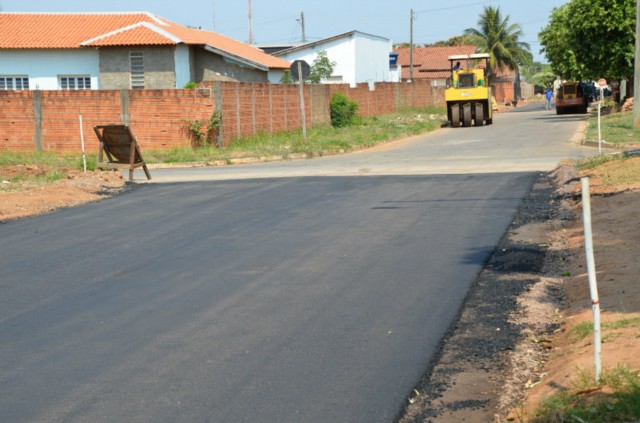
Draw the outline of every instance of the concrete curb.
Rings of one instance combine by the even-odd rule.
[[[602,141],[601,146],[603,148],[616,150],[620,150],[621,149],[618,145],[606,142],[607,141]],[[598,141],[583,140],[582,143],[583,146],[599,148],[599,144]]]
[[[322,151],[316,154],[298,153],[287,154],[282,156],[277,155],[271,156],[252,157],[224,159],[209,161],[190,162],[170,163],[156,163],[146,165],[150,169],[198,168],[225,166],[260,163],[282,161],[298,160],[315,158],[343,154],[347,153],[343,149],[336,151]],[[349,152],[354,152],[370,148],[369,146],[362,148],[355,148]]]

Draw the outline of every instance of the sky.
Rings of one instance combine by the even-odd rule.
[[[547,23],[553,8],[565,4],[569,0],[489,0],[485,1],[469,0],[400,0],[396,2],[376,0],[182,0],[178,1],[138,0],[118,0],[98,1],[76,0],[0,0],[0,6],[3,12],[110,12],[114,11],[149,12],[183,25],[211,30],[243,42],[249,41],[249,2],[251,1],[253,37],[257,44],[271,44],[300,42],[302,34],[300,17],[304,14],[306,41],[313,41],[355,30],[387,38],[394,43],[409,42],[411,9],[415,12],[413,39],[415,44],[428,44],[462,34],[466,28],[478,28],[478,18],[485,6],[499,7],[503,17],[509,16],[510,23],[519,24],[524,32],[521,41],[529,43],[534,60],[544,62],[548,61],[539,53],[540,47],[537,35]]]

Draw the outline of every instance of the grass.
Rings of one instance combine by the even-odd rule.
[[[285,157],[294,154],[305,154],[313,156],[319,156],[334,152],[350,151],[373,146],[378,143],[435,130],[446,120],[445,118],[430,120],[427,115],[446,115],[446,110],[441,107],[429,107],[421,109],[409,109],[393,114],[367,118],[359,118],[355,125],[343,128],[334,128],[329,125],[315,126],[307,130],[307,139],[303,139],[301,131],[272,134],[261,133],[233,141],[230,146],[220,149],[210,146],[198,148],[186,147],[144,152],[145,161],[151,163],[201,162],[224,161],[240,158],[255,158],[276,156]]]
[[[627,328],[636,328],[640,329],[640,317],[633,318],[628,318],[607,322],[601,323],[601,329],[604,335],[604,330],[610,331]],[[593,334],[593,323],[586,321],[575,325],[571,328],[570,333],[574,341],[581,341]],[[603,343],[605,339],[603,335]]]
[[[7,178],[2,177],[1,167],[0,169],[0,190],[9,191],[20,189],[26,186],[37,186],[46,185],[66,178],[67,174],[65,171],[58,169],[49,170],[41,174],[35,175],[17,174]],[[4,181],[9,182],[7,185]]]
[[[630,143],[637,143],[640,138],[640,129],[633,128],[633,112],[625,112],[623,113],[614,113],[607,115],[601,117],[601,139],[609,143],[619,145]],[[598,122],[597,116],[589,118],[586,133],[586,140],[598,141],[598,130],[597,126]]]
[[[594,377],[587,372],[580,372],[572,390],[553,395],[546,399],[535,412],[535,416],[530,421],[535,423],[546,422],[572,422],[576,423],[585,422],[595,423],[604,422],[631,422],[640,420],[640,372],[631,370],[623,366],[619,366],[611,370],[602,373],[600,381],[594,386]]]
[[[601,180],[601,185],[607,186],[630,185],[640,183],[640,158],[636,156],[626,156],[622,154],[611,154],[607,155],[603,155],[590,158],[582,159],[577,163],[578,170],[585,172],[591,176],[599,176]]]
[[[580,159],[577,163],[577,167],[580,171],[592,169],[609,162],[625,160],[626,158],[625,156],[618,154],[602,154],[602,155],[585,158]]]
[[[148,164],[158,163],[211,162],[218,161],[229,162],[234,159],[251,158],[286,157],[295,154],[303,154],[317,156],[340,152],[346,152],[373,146],[379,143],[435,130],[446,121],[446,108],[431,106],[424,108],[403,110],[397,113],[367,118],[359,117],[354,125],[343,128],[334,128],[329,125],[315,126],[307,130],[307,138],[303,139],[301,131],[272,134],[257,134],[253,136],[235,140],[227,147],[219,149],[211,146],[197,148],[183,147],[164,150],[144,150],[143,155]],[[0,151],[0,179],[11,183],[1,185],[1,190],[17,189],[18,185],[51,183],[66,176],[64,168],[83,169],[83,159],[81,154],[59,154],[40,152],[20,152]],[[2,168],[21,165],[42,166],[47,168],[47,173],[37,176],[27,176],[18,174],[10,177],[2,177]],[[97,152],[86,156],[88,170],[95,170],[97,166]],[[440,116],[431,120],[430,115]]]

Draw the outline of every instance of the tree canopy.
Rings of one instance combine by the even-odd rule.
[[[519,66],[531,62],[532,58],[529,45],[519,40],[523,33],[521,27],[517,24],[510,24],[508,15],[503,19],[499,8],[485,6],[483,12],[480,16],[478,22],[479,29],[472,28],[466,29],[464,32],[469,42],[477,46],[477,51],[481,53],[489,53],[490,57],[490,66],[493,71],[498,70],[502,71],[506,68],[518,70]]]
[[[553,9],[548,24],[539,34],[541,53],[545,54],[555,72],[564,79],[596,79],[600,77],[616,80],[630,79],[633,75],[635,48],[635,38],[636,0],[572,0],[564,5]]]
[[[472,37],[468,35],[459,35],[455,36],[449,38],[448,40],[438,41],[432,44],[425,44],[425,47],[446,47],[455,46],[474,45],[470,38]]]
[[[337,63],[330,61],[327,55],[327,52],[323,50],[318,52],[310,71],[310,75],[308,79],[310,83],[320,83],[324,79],[330,78]]]

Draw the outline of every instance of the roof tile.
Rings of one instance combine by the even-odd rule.
[[[173,45],[181,43],[189,45],[207,45],[229,54],[269,68],[284,69],[291,65],[288,61],[268,55],[259,49],[213,32],[188,28],[149,13],[141,12],[129,13],[0,13],[0,49],[78,49],[87,46],[96,47],[138,45]]]
[[[420,47],[414,48],[413,55],[413,62],[414,68],[413,79],[439,79],[448,77],[451,69],[448,57],[452,55],[471,54],[476,52],[476,46],[468,45],[463,46],[427,47]],[[408,79],[410,74],[410,48],[406,47],[393,49],[398,53],[398,64],[402,66],[402,79]]]

